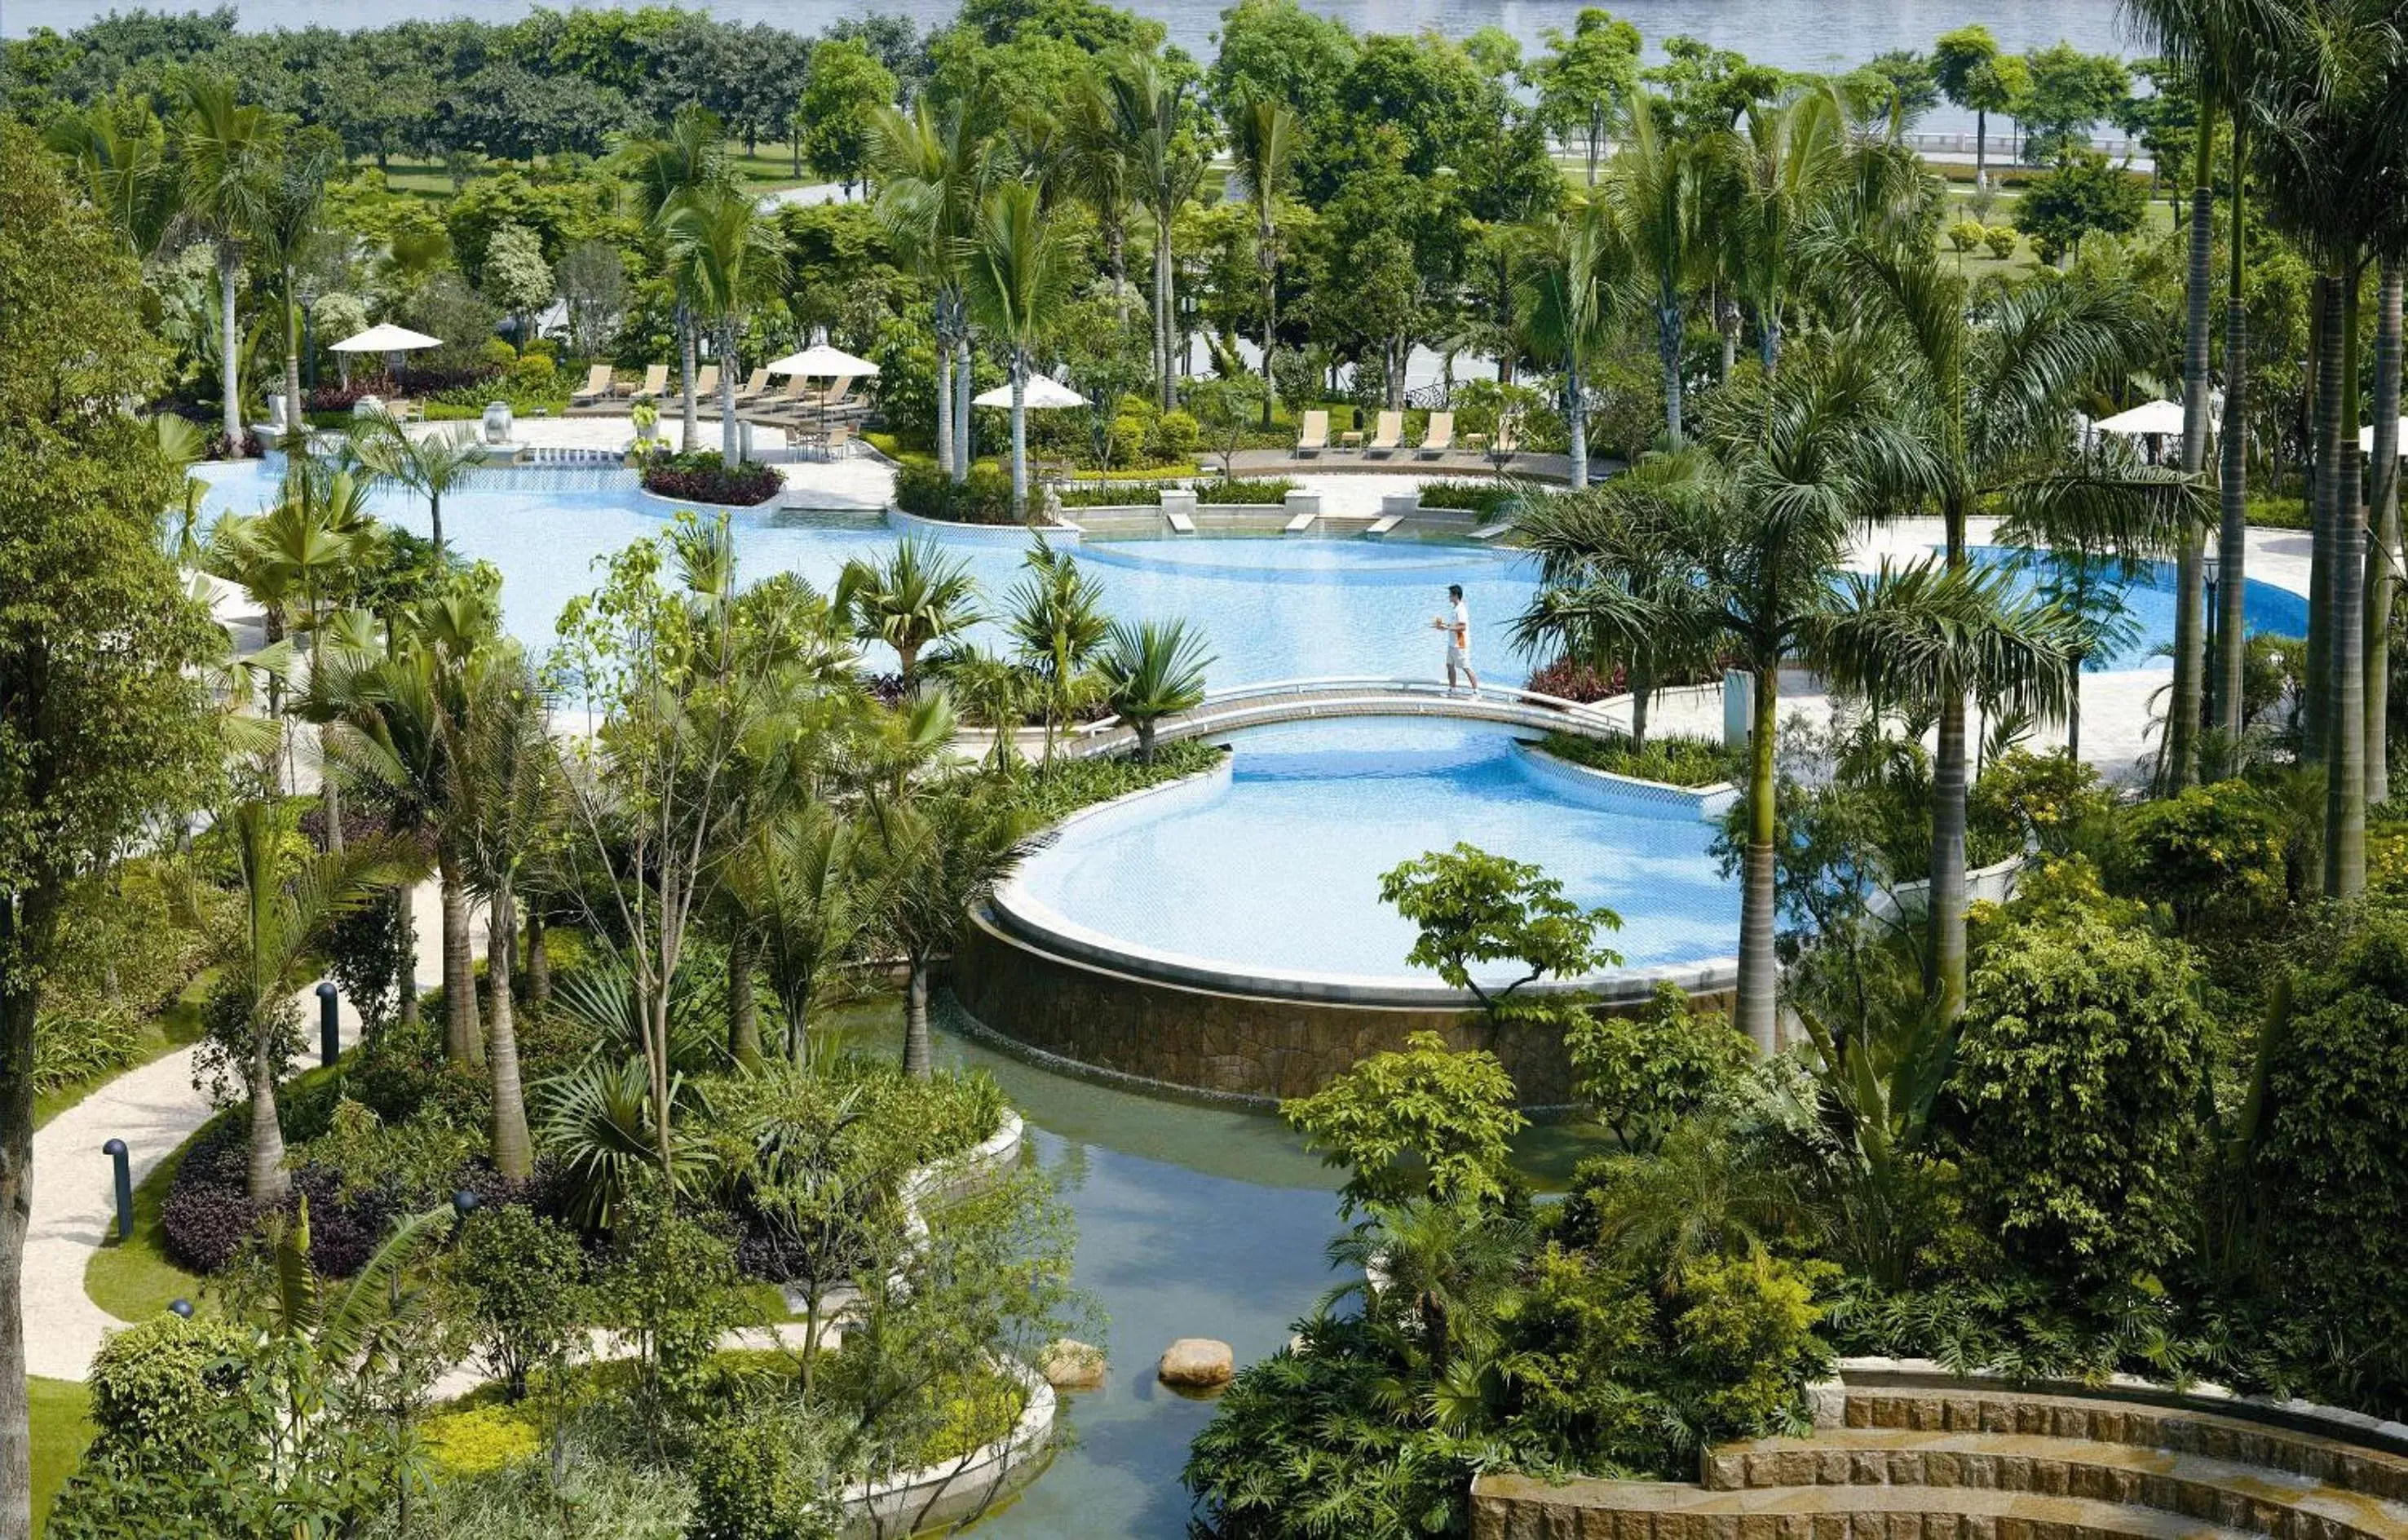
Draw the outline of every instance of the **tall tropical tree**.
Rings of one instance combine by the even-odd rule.
[[[1154,223],[1154,352],[1158,403],[1166,411],[1176,405],[1179,340],[1172,242],[1177,215],[1194,194],[1210,161],[1199,139],[1188,85],[1157,52],[1122,48],[1109,56],[1104,66],[1111,90],[1116,120],[1135,186]]]
[[[1260,421],[1266,428],[1272,423],[1278,395],[1272,365],[1276,346],[1277,282],[1280,253],[1278,212],[1283,186],[1290,179],[1299,130],[1297,111],[1284,101],[1275,98],[1240,101],[1232,107],[1227,126],[1232,157],[1231,192],[1251,201],[1255,216],[1256,264],[1262,296],[1261,368],[1266,386]]]
[[[179,212],[179,187],[177,167],[170,162],[166,131],[148,96],[130,101],[102,101],[61,113],[44,131],[44,142],[74,162],[88,198],[105,214],[132,255],[148,259],[166,241]]]
[[[806,802],[755,827],[734,855],[727,872],[731,893],[760,939],[762,966],[783,1019],[785,1054],[795,1065],[806,1062],[811,1009],[847,955],[853,939],[872,921],[871,898],[862,887],[859,825],[824,802]]]
[[[266,512],[233,526],[247,546],[246,569],[298,600],[300,627],[308,634],[311,672],[323,669],[334,601],[348,588],[355,566],[376,545],[378,527],[366,510],[366,486],[347,472],[312,463],[295,453],[281,499]],[[343,840],[338,779],[327,775],[323,784],[328,846],[339,849]]]
[[[1564,408],[1570,431],[1570,484],[1576,489],[1588,485],[1587,398],[1592,368],[1611,343],[1618,312],[1616,300],[1627,271],[1627,254],[1609,208],[1599,202],[1575,197],[1565,208],[1549,211],[1523,226],[1523,243],[1517,268],[1517,313],[1527,346],[1538,358],[1560,367],[1564,374]]]
[[[1069,295],[1070,260],[1067,245],[1041,207],[1040,189],[1025,181],[997,187],[984,201],[967,262],[971,310],[1005,352],[1010,389],[1011,492],[1014,515],[1027,519],[1026,389],[1035,367],[1036,348],[1057,321]]]
[[[994,167],[994,155],[982,124],[983,105],[976,99],[959,99],[947,106],[941,117],[924,93],[908,113],[887,108],[877,114],[873,134],[873,161],[880,183],[879,217],[930,285],[938,353],[937,432],[939,466],[958,482],[969,469],[969,320],[964,261]]]
[[[1024,573],[1009,595],[1005,623],[1020,662],[1034,675],[1045,722],[1044,758],[1051,763],[1060,727],[1088,695],[1088,669],[1109,635],[1111,624],[1103,610],[1101,589],[1081,570],[1076,559],[1039,537],[1025,557]]]
[[[1686,299],[1707,258],[1699,232],[1698,204],[1705,169],[1699,147],[1665,133],[1651,95],[1635,92],[1625,116],[1625,140],[1605,184],[1607,204],[1612,209],[1628,259],[1634,285],[1656,319],[1656,346],[1664,391],[1667,436],[1674,449],[1684,441],[1682,360]]]
[[[465,425],[414,434],[390,415],[377,414],[360,421],[355,425],[351,451],[378,484],[404,487],[427,499],[430,515],[430,538],[439,558],[446,553],[440,505],[444,497],[464,485],[469,474],[482,464],[486,454],[473,429]]]
[[[297,447],[306,430],[302,394],[302,286],[309,263],[327,239],[322,222],[328,179],[342,163],[341,141],[321,127],[295,131],[287,136],[269,176],[267,194],[254,231],[258,254],[275,274],[283,359],[284,434]]]
[[[1945,269],[1929,241],[1891,244],[1848,240],[1828,252],[1839,293],[1855,309],[1862,340],[1897,381],[1902,429],[1916,442],[1915,481],[1899,488],[1895,509],[1928,509],[1942,519],[1945,561],[1952,569],[1971,565],[1967,525],[1977,512],[1997,510],[2044,541],[2050,530],[2079,528],[2093,547],[2168,544],[2204,517],[2205,497],[2195,479],[2114,458],[2074,456],[2066,429],[2070,414],[2092,382],[2126,372],[2145,355],[2151,338],[2147,313],[2132,291],[2114,283],[2035,284],[1989,297],[1976,308],[1962,278]],[[1943,1014],[1952,1018],[1962,1007],[1966,968],[1964,813],[1971,767],[1965,700],[1952,694],[1937,701],[1929,964]]]
[[[2249,144],[2266,105],[2258,94],[2275,60],[2299,49],[2302,34],[2293,0],[2125,0],[2127,18],[2137,36],[2191,75],[2197,94],[2188,234],[2185,367],[2185,468],[2198,470],[2207,429],[2214,131],[2219,119],[2229,125],[2231,205],[2227,256],[2224,410],[2219,431],[2219,655],[2195,665],[2203,604],[2191,591],[2204,580],[2203,564],[2187,549],[2178,562],[2176,678],[2171,709],[2175,726],[2185,732],[2200,710],[2199,692],[2212,677],[2218,727],[2226,745],[2239,743],[2244,727],[2243,672],[2245,653],[2247,328],[2243,284],[2247,252],[2243,232]],[[2186,748],[2170,755],[2178,778],[2187,778],[2198,757]]]
[[[784,244],[748,194],[730,187],[707,187],[683,195],[662,219],[671,265],[681,291],[687,295],[697,322],[712,329],[721,361],[719,391],[723,460],[732,466],[738,458],[738,423],[735,408],[738,350],[748,314],[756,305],[776,295],[785,274]]]
[[[849,619],[858,639],[884,643],[897,654],[902,684],[907,692],[917,683],[921,653],[929,645],[955,635],[978,622],[978,585],[966,562],[929,541],[910,538],[900,540],[882,562],[854,557],[841,569],[832,603],[838,613]]]
[[[735,191],[738,183],[724,155],[724,127],[716,113],[691,103],[674,116],[665,136],[630,137],[619,145],[612,159],[634,189],[634,210],[667,254],[666,224],[674,210],[689,201],[715,191]],[[695,386],[698,366],[697,324],[694,292],[682,281],[676,282],[677,320],[681,349],[681,449],[691,453],[697,445],[698,415]],[[693,276],[670,266],[673,281]]]
[[[1127,225],[1132,197],[1130,166],[1119,131],[1114,99],[1108,81],[1097,69],[1083,70],[1072,82],[1056,115],[1061,144],[1054,179],[1061,189],[1086,203],[1095,213],[1101,232],[1117,319],[1125,324],[1131,294],[1127,267]]]
[[[219,280],[222,425],[232,456],[240,457],[244,434],[240,397],[236,301],[247,243],[265,220],[270,200],[277,147],[276,124],[260,106],[240,104],[232,79],[196,73],[184,81],[175,131],[176,159],[180,170],[180,201],[188,224],[212,248]]]
[[[1213,660],[1200,633],[1189,629],[1183,619],[1168,622],[1115,623],[1096,665],[1107,703],[1118,717],[1131,726],[1137,736],[1140,759],[1150,764],[1154,759],[1156,726],[1161,719],[1192,710],[1204,699],[1207,672]]]
[[[380,840],[322,855],[296,865],[286,853],[283,829],[272,802],[254,799],[238,803],[227,820],[239,880],[239,906],[219,959],[222,973],[238,992],[244,1010],[244,1043],[228,1045],[236,1052],[250,1100],[248,1195],[255,1204],[278,1202],[291,1187],[275,1094],[299,1015],[292,998],[309,977],[314,951],[334,921],[368,904],[386,887],[408,879],[411,864],[407,852]]]

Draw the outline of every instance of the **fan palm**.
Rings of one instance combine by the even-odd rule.
[[[933,1072],[928,1015],[930,978],[936,957],[954,945],[975,907],[1044,842],[1032,814],[993,785],[973,780],[935,787],[907,786],[901,797],[882,787],[869,799],[865,849],[870,859],[880,917],[907,967],[904,1071],[924,1080]]]
[[[732,467],[738,457],[738,425],[735,406],[739,340],[751,308],[776,295],[785,270],[782,243],[776,230],[762,219],[751,195],[733,188],[712,187],[688,193],[669,209],[663,220],[672,271],[700,323],[714,326],[721,363],[720,385],[723,460]]]
[[[916,683],[919,655],[927,645],[957,634],[978,622],[978,585],[966,562],[924,540],[906,538],[882,563],[855,557],[841,569],[832,603],[837,612],[849,619],[861,640],[883,642],[897,654],[902,682],[907,691]]]
[[[248,800],[237,804],[226,819],[239,879],[240,902],[222,945],[222,969],[243,1000],[245,1036],[240,1047],[242,1072],[251,1101],[248,1196],[255,1204],[280,1202],[290,1187],[276,1097],[294,1014],[291,996],[306,983],[314,951],[334,921],[365,906],[386,888],[410,879],[414,865],[406,848],[385,841],[366,842],[296,865],[288,857],[275,808],[266,801]]]
[[[940,119],[924,93],[909,113],[883,108],[872,119],[872,159],[881,183],[878,216],[903,250],[913,252],[922,277],[931,287],[934,328],[938,346],[937,429],[939,465],[957,482],[969,470],[969,320],[964,277],[964,258],[993,169],[993,153],[980,122],[982,104],[975,99],[955,100]]]
[[[1042,209],[1038,187],[1013,181],[990,194],[982,207],[967,261],[968,293],[973,311],[1006,352],[1011,396],[1010,420],[1012,510],[1016,517],[1027,518],[1026,389],[1034,366],[1034,352],[1043,334],[1054,324],[1069,294],[1070,252]]]
[[[180,168],[180,200],[186,218],[213,249],[220,289],[219,335],[223,432],[232,456],[241,457],[244,429],[240,405],[236,297],[246,242],[265,218],[270,199],[276,139],[275,124],[261,107],[239,104],[232,79],[195,72],[184,81],[175,132],[177,162]]]
[[[2061,537],[2132,553],[2167,548],[2203,519],[2206,502],[2197,480],[2110,454],[2075,459],[2065,425],[2091,382],[2128,371],[2148,351],[2153,337],[2147,312],[2131,289],[2114,282],[2028,285],[1972,305],[1964,280],[1945,269],[1928,240],[1895,245],[1851,239],[1829,250],[1838,294],[1856,309],[1865,344],[1896,382],[1901,428],[1917,443],[1911,482],[1894,488],[1893,509],[1929,507],[1942,518],[1947,565],[1968,565],[1968,521],[1980,510],[2002,511],[2011,536],[2019,530],[2043,542]],[[1952,694],[1939,700],[1934,777],[1930,967],[1946,1015],[1960,1009],[1965,984],[1965,806],[1970,767],[1965,700]]]
[[[1109,706],[1136,731],[1140,760],[1151,764],[1154,757],[1156,726],[1162,718],[1195,709],[1204,698],[1206,672],[1213,661],[1199,633],[1190,630],[1183,619],[1169,622],[1115,623],[1096,667]]]
[[[1588,484],[1587,396],[1590,368],[1610,344],[1617,313],[1616,294],[1627,270],[1628,255],[1609,210],[1603,204],[1576,197],[1566,209],[1551,210],[1525,226],[1517,283],[1517,309],[1524,337],[1533,354],[1564,369],[1564,404],[1570,433],[1570,483],[1575,489]]]
[[[631,137],[619,144],[612,160],[634,188],[634,211],[656,237],[664,237],[671,212],[691,199],[737,189],[725,154],[724,127],[718,114],[692,103],[675,114],[666,136]],[[694,451],[698,430],[695,388],[697,367],[695,295],[681,280],[676,285],[681,371],[681,450]],[[691,277],[670,266],[674,277]]]
[[[390,415],[375,414],[360,421],[354,431],[353,450],[362,465],[380,484],[403,486],[427,499],[430,512],[430,536],[439,556],[445,552],[440,503],[446,496],[462,486],[485,457],[473,429],[464,426],[414,435]]]
[[[1283,99],[1272,97],[1234,103],[1227,120],[1232,155],[1231,192],[1252,202],[1256,219],[1256,263],[1262,292],[1261,372],[1266,385],[1260,420],[1266,428],[1272,424],[1277,394],[1273,367],[1276,335],[1279,246],[1278,206],[1295,157],[1299,130],[1297,111]]]

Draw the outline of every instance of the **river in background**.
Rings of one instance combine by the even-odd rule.
[[[1611,0],[1608,9],[1639,26],[1656,58],[1664,36],[1684,33],[1784,68],[1803,71],[1841,70],[1892,49],[1927,50],[1939,34],[1975,20],[1988,26],[2005,49],[2017,51],[2063,40],[2089,52],[2129,52],[2113,0]],[[1414,32],[1430,26],[1458,38],[1485,26],[1501,26],[1532,50],[1541,47],[1547,28],[1570,30],[1584,0],[1302,0],[1307,8],[1340,19],[1358,32]],[[505,22],[537,8],[533,0],[354,0],[337,7],[317,0],[250,0],[236,7],[245,29],[325,25],[353,28],[447,16]],[[953,18],[954,0],[710,0],[697,7],[732,21],[766,22],[810,35],[867,11],[904,15],[926,31]],[[118,0],[7,0],[0,4],[0,35],[19,36],[40,25],[67,31],[118,7]],[[1165,22],[1172,42],[1209,59],[1222,6],[1163,0],[1114,0],[1124,7]],[[1936,132],[1971,128],[1944,103],[1920,125]]]

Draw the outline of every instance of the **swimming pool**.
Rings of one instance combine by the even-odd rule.
[[[1426,988],[1439,981],[1406,962],[1415,928],[1379,900],[1379,877],[1402,861],[1460,842],[1540,866],[1579,904],[1614,909],[1624,925],[1606,938],[1632,970],[1707,964],[1732,953],[1739,912],[1737,878],[1724,878],[1707,848],[1714,828],[1686,798],[1670,802],[1535,765],[1509,731],[1440,721],[1369,721],[1308,723],[1237,734],[1228,774],[1130,799],[1072,823],[997,896],[996,906],[1015,930],[1076,939],[1091,955],[1118,954],[1135,971],[1224,975],[1232,986],[1311,992],[1317,982],[1360,991]],[[1481,984],[1509,984],[1521,971],[1505,962],[1474,970]]]
[[[2159,654],[2171,646],[2174,630],[2176,592],[2174,564],[2164,562],[2139,563],[2135,577],[2127,584],[2113,567],[2101,583],[2111,591],[2120,585],[2126,611],[2138,623],[2138,635],[2131,642],[2085,660],[2086,673],[2171,666],[2170,658]],[[2307,597],[2262,581],[2245,581],[2243,609],[2249,633],[2296,638],[2306,635],[2308,620]],[[2042,583],[2043,575],[2029,569],[2029,554],[2014,547],[1971,547],[1971,557],[1983,566],[2016,569],[2015,587],[2028,593]]]

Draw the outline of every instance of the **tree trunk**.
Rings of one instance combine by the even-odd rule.
[[[288,266],[284,301],[285,321],[284,327],[285,355],[283,375],[286,397],[285,427],[288,439],[300,442],[306,430],[301,392],[301,331],[299,307],[292,301],[292,275]]]
[[[1176,407],[1177,399],[1172,339],[1175,332],[1171,223],[1176,211],[1157,209],[1154,285],[1156,304],[1156,323],[1160,337],[1159,407],[1167,411]]]
[[[1025,357],[1016,352],[1012,363],[1010,422],[1011,500],[1013,516],[1024,524],[1029,522],[1027,489],[1025,415],[1025,380],[1027,366]]]
[[[1566,385],[1566,408],[1570,437],[1570,485],[1576,492],[1588,486],[1588,451],[1586,431],[1584,394],[1579,366],[1575,360],[1567,369]]]
[[[1126,224],[1117,210],[1107,221],[1106,237],[1110,266],[1112,278],[1116,321],[1124,329],[1128,317],[1129,298],[1126,255]]]
[[[476,991],[468,898],[459,871],[456,854],[439,847],[437,861],[441,909],[447,1058],[456,1062],[481,1064],[484,1058]]]
[[[421,1020],[420,992],[417,982],[417,941],[415,929],[414,887],[401,887],[394,892],[392,901],[396,905],[399,940],[396,961],[398,1002],[397,1020],[404,1029],[415,1028]]]
[[[1276,294],[1275,227],[1268,214],[1268,192],[1257,189],[1257,197],[1263,200],[1265,211],[1258,229],[1261,274],[1265,291],[1261,362],[1264,388],[1260,425],[1267,429],[1272,425],[1277,403],[1277,385],[1272,367],[1275,338]]]
[[[976,458],[973,427],[972,404],[975,379],[971,345],[966,324],[957,339],[953,386],[955,395],[953,417],[956,439],[955,459],[958,475],[966,478]]]
[[[539,904],[527,910],[525,920],[526,947],[525,965],[529,1003],[538,1009],[549,1004],[552,993],[552,979],[547,935],[547,924],[543,911]]]
[[[516,905],[510,889],[505,885],[493,895],[488,913],[488,956],[491,1004],[489,1027],[494,1104],[491,1154],[495,1169],[506,1178],[522,1181],[532,1175],[532,1145],[515,1038],[511,974],[516,943]]]
[[[1969,780],[1966,701],[1961,687],[1945,690],[1939,703],[1938,735],[1933,763],[1932,839],[1928,875],[1929,967],[1943,1019],[1953,1021],[1962,1008],[1966,986],[1966,803]],[[1966,510],[1953,501],[1945,511],[1946,564],[1953,570],[1966,564]]]
[[[239,396],[238,368],[239,342],[236,315],[236,283],[240,266],[238,251],[230,240],[221,240],[216,248],[220,289],[222,409],[222,425],[228,441],[227,458],[243,458],[244,427]]]
[[[1986,108],[1977,109],[1976,154],[1976,177],[1975,185],[1978,190],[1986,185]]]
[[[932,1076],[932,1051],[929,1029],[928,1007],[929,982],[927,962],[916,958],[911,961],[908,976],[905,1004],[905,1036],[903,1070],[909,1075],[924,1081]]]
[[[265,1040],[268,1034],[254,1025],[260,1037],[249,1064],[248,1087],[251,1098],[247,1195],[255,1205],[280,1202],[290,1189],[290,1174],[284,1168],[285,1147],[279,1118],[276,1091],[276,1058]]]
[[[762,1054],[755,980],[755,940],[750,929],[739,927],[729,942],[727,984],[730,1058],[746,1069],[758,1064]]]
[[[2340,436],[2340,293],[2338,281],[2320,272],[2313,279],[2313,330],[2311,338],[2313,422],[2312,480],[2309,485],[2312,562],[2308,631],[2305,653],[2306,694],[2302,762],[2321,764],[2328,754],[2329,686],[2331,560],[2334,515],[2331,505]]]
[[[2218,646],[2214,666],[2214,699],[2226,758],[2216,769],[2223,775],[2238,771],[2241,738],[2246,727],[2243,672],[2246,652],[2247,326],[2243,290],[2245,160],[2245,124],[2237,120],[2234,126],[2231,237],[2228,264],[2224,414],[2219,443],[2219,531]]]
[[[2069,691],[2066,750],[2068,760],[2080,763],[2081,685],[2082,669],[2086,660],[2078,654],[2073,659]]]
[[[2364,887],[2366,814],[2364,531],[2357,443],[2358,326],[2360,274],[2350,268],[2343,278],[2340,437],[2330,501],[2334,509],[2330,636],[2332,694],[2329,700],[2330,751],[2327,761],[2324,892],[2336,900],[2355,898]]]
[[[1676,450],[1682,447],[1684,439],[1681,366],[1681,355],[1683,338],[1680,308],[1677,303],[1659,302],[1657,306],[1658,346],[1664,393],[1667,431],[1670,447]]]
[[[695,386],[698,365],[697,327],[689,310],[681,303],[679,314],[681,357],[681,453],[692,453],[698,448],[698,413]]]
[[[1645,748],[1649,714],[1655,685],[1653,669],[1642,666],[1635,666],[1630,672],[1630,689],[1632,699],[1631,744],[1635,751]]]
[[[1737,1025],[1763,1056],[1779,1052],[1777,961],[1774,949],[1775,917],[1775,804],[1774,745],[1778,659],[1759,661],[1752,681],[1749,831],[1743,873],[1742,927],[1737,985]]]
[[[737,322],[731,317],[724,324],[720,338],[721,370],[718,391],[722,425],[722,452],[724,464],[732,468],[738,462],[739,426],[735,408],[738,331]]]
[[[957,483],[965,477],[967,468],[955,465],[953,425],[953,352],[950,340],[940,330],[937,360],[936,391],[936,451],[939,471]],[[939,315],[944,314],[945,301],[940,295],[937,303]]]
[[[440,495],[430,495],[430,540],[437,553],[440,554],[445,547],[440,513]]]
[[[38,967],[50,955],[63,890],[56,885],[43,885],[18,895],[0,891],[0,1053],[6,1056],[0,1070],[0,1534],[10,1540],[31,1540],[30,1433],[22,1310],[22,1262],[33,1191],[35,1029],[39,1000]]]
[[[2387,718],[2390,626],[2401,544],[2401,524],[2398,493],[2399,420],[2401,388],[2402,271],[2397,264],[2383,265],[2375,342],[2373,413],[2369,519],[2372,531],[2366,560],[2364,649],[2364,785],[2366,799],[2377,803],[2388,801]]]
[[[2168,711],[2167,745],[2168,781],[2175,790],[2192,784],[2198,777],[2198,743],[2204,677],[2204,570],[2202,536],[2196,527],[2186,525],[2178,547],[2173,683]],[[2209,427],[2210,305],[2214,201],[2208,159],[2203,153],[2199,159],[2192,198],[2186,289],[2184,422],[2181,469],[2194,476],[2203,468]],[[2208,135],[2212,120],[2203,115],[2201,137]]]

